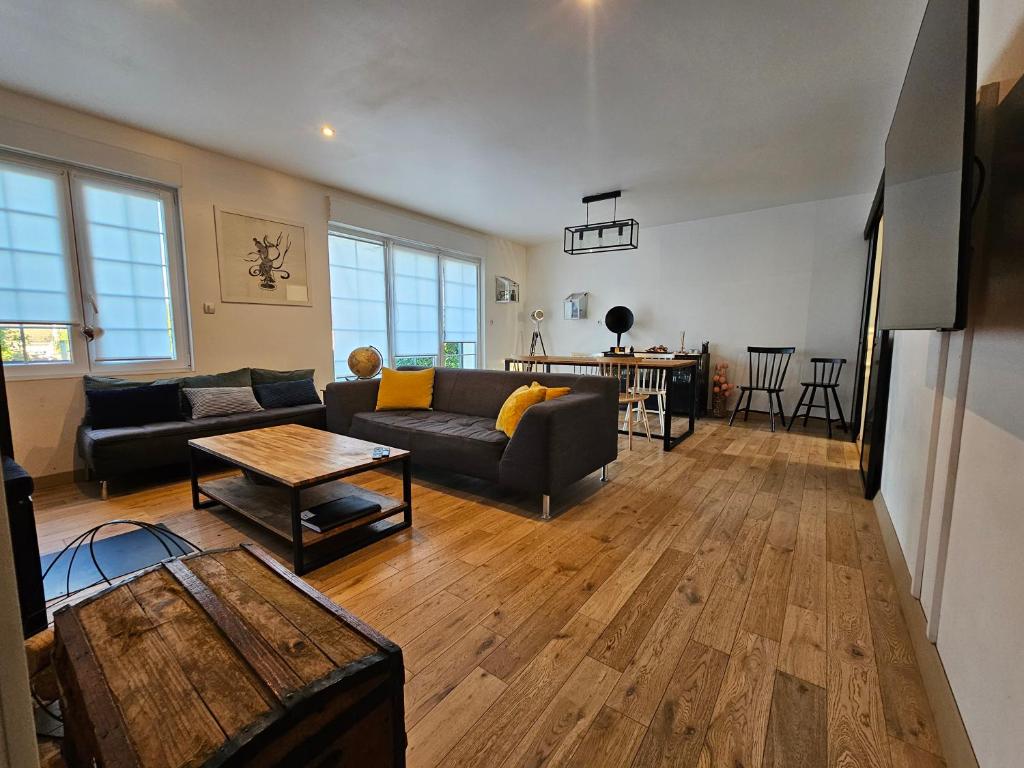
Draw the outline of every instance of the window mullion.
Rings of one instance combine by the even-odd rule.
[[[445,311],[444,270],[444,263],[441,251],[436,251],[435,258],[437,267],[438,287],[438,342],[439,344],[437,362],[437,367],[444,367],[445,359],[445,336],[444,315]]]
[[[385,272],[385,294],[389,366],[394,368],[397,351],[396,346],[395,323],[394,292],[393,279],[394,281],[393,250],[394,242],[390,239],[384,239]]]

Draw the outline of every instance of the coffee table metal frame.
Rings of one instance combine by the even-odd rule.
[[[412,526],[412,478],[411,453],[403,451],[398,455],[376,460],[371,465],[339,470],[323,477],[295,483],[285,483],[254,466],[242,465],[189,441],[189,453],[192,505],[195,510],[208,508],[219,504],[239,513],[251,522],[292,544],[293,571],[298,575],[302,575],[383,538]],[[403,497],[401,502],[389,507],[371,522],[347,528],[337,533],[331,530],[321,535],[302,526],[302,491],[397,462],[402,464]],[[197,454],[206,454],[230,465],[261,476],[269,487],[284,489],[287,494],[287,511],[290,518],[290,536],[278,526],[270,525],[246,509],[237,499],[218,489],[215,483],[203,483],[200,479]],[[310,559],[306,558],[306,550],[311,548],[328,550]],[[402,513],[402,521],[390,522],[386,519]],[[304,534],[316,538],[313,542],[304,542]],[[331,539],[339,539],[338,543],[331,547]],[[347,484],[351,490],[360,487]]]

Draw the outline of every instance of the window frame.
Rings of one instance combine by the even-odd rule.
[[[108,375],[135,375],[153,373],[186,372],[193,370],[193,349],[182,219],[178,190],[163,184],[102,171],[66,162],[56,161],[0,149],[0,163],[20,165],[58,175],[62,181],[61,210],[64,220],[61,228],[69,262],[71,302],[75,316],[74,321],[68,324],[72,361],[65,362],[4,363],[4,375],[9,380],[37,380],[79,377],[87,374]],[[80,180],[94,181],[118,189],[136,190],[159,197],[163,204],[170,296],[174,329],[175,357],[167,360],[115,361],[99,361],[95,359],[94,348],[83,333],[85,328],[96,323],[96,313],[90,309],[86,297],[91,285],[91,274],[85,263],[89,257]],[[25,327],[53,324],[23,323]]]
[[[328,275],[330,298],[332,353],[337,352],[333,349],[334,341],[334,312],[333,303],[334,299],[333,288],[331,284],[330,237],[335,235],[358,241],[381,246],[383,254],[385,305],[385,334],[388,359],[384,361],[386,365],[390,362],[392,346],[390,309],[392,301],[392,292],[390,266],[390,261],[388,257],[388,245],[384,238],[372,234],[353,231],[336,231],[329,225],[327,250],[328,258]],[[333,365],[338,360],[332,355],[332,371],[335,381],[340,381],[353,376],[338,377]]]
[[[60,213],[63,218],[61,232],[63,244],[68,261],[70,288],[69,301],[75,315],[75,320],[67,324],[69,335],[71,355],[71,361],[43,361],[32,363],[3,362],[5,379],[40,379],[77,377],[89,373],[87,342],[82,332],[83,324],[81,310],[81,279],[77,255],[68,168],[56,163],[33,157],[0,150],[0,163],[24,167],[54,175],[58,178],[61,187],[59,191]],[[19,323],[23,327],[42,327],[54,324],[44,323]]]
[[[484,261],[482,257],[456,250],[335,222],[328,222],[328,236],[338,236],[380,243],[384,248],[388,354],[385,365],[395,368],[395,361],[400,358],[415,357],[419,355],[397,355],[395,345],[394,249],[402,247],[434,255],[437,265],[437,290],[438,294],[437,319],[438,347],[432,356],[435,366],[442,365],[444,360],[445,329],[444,324],[444,286],[443,263],[445,258],[470,263],[477,268],[477,337],[475,357],[477,368],[481,368],[485,353],[483,287],[484,281]],[[340,376],[335,372],[336,380],[345,380],[351,376]]]

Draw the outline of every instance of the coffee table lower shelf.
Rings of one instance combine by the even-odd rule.
[[[198,503],[202,507],[220,504],[241,515],[262,528],[292,544],[295,574],[301,575],[411,525],[411,504],[341,480],[331,481],[301,489],[253,481],[242,475],[199,481],[196,490],[210,501]],[[380,505],[380,512],[354,518],[324,533],[318,533],[300,524],[298,515],[301,510],[346,496],[358,496]],[[397,515],[403,515],[400,521],[389,520]],[[309,559],[304,553],[311,550]]]

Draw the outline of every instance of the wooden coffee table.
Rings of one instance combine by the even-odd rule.
[[[189,440],[192,502],[195,509],[207,508],[219,503],[292,544],[294,572],[300,575],[381,538],[410,527],[412,522],[411,475],[411,453],[394,447],[389,457],[377,460],[371,458],[372,451],[378,444],[299,425],[282,425],[267,428]],[[303,510],[347,495],[358,495],[381,505],[379,512],[353,519],[325,533],[318,533],[302,525],[300,515]],[[403,473],[403,500],[398,500],[350,483],[342,482],[342,478],[401,461]],[[209,454],[246,472],[240,475],[199,480],[199,454]],[[310,561],[305,558],[307,548],[315,555]],[[401,521],[388,520],[401,513]]]

